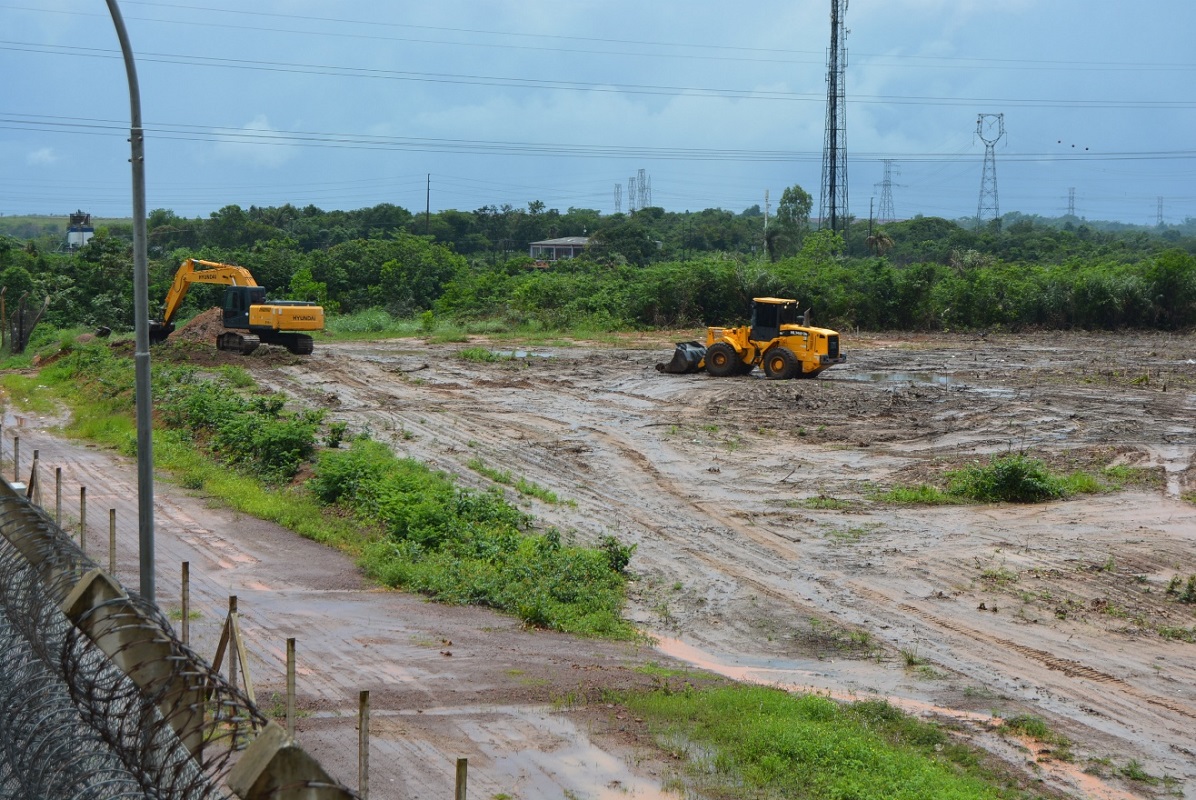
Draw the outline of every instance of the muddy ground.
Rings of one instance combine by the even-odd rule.
[[[961,733],[1054,789],[1097,799],[1196,793],[1196,608],[1167,587],[1196,573],[1196,506],[1182,498],[1195,490],[1196,336],[1052,333],[1024,335],[850,335],[842,337],[850,361],[810,381],[660,375],[654,368],[672,349],[664,337],[633,337],[610,344],[553,343],[523,348],[478,339],[454,345],[405,340],[318,345],[310,358],[267,347],[248,357],[198,352],[196,360],[245,365],[260,383],[448,472],[470,487],[491,483],[466,465],[475,458],[556,493],[557,503],[510,494],[539,520],[586,544],[608,533],[636,546],[628,617],[658,641],[656,647],[591,642],[521,629],[513,620],[474,609],[446,608],[366,586],[346,559],[268,525],[224,512],[175,486],[158,483],[161,603],[177,592],[177,562],[189,559],[203,601],[193,632],[214,638],[227,594],[238,594],[254,647],[254,676],[263,707],[280,693],[285,638],[300,639],[301,741],[355,786],[357,691],[370,688],[374,705],[371,793],[374,797],[447,797],[455,756],[469,756],[473,796],[656,797],[677,767],[648,749],[639,724],[614,708],[562,714],[551,702],[654,681],[634,666],[677,659],[727,676],[851,698],[884,697],[911,711],[951,721]],[[937,481],[944,471],[1009,451],[1023,451],[1064,471],[1123,466],[1121,490],[1039,505],[900,506],[877,499],[888,488]],[[34,417],[8,418],[4,429],[38,441],[87,491],[92,508],[110,501],[135,528],[133,465],[117,456],[60,442]],[[1046,745],[994,736],[992,716],[1032,713],[1072,741],[1070,762]],[[134,529],[117,546],[127,583],[136,568]],[[461,358],[460,350],[482,346],[502,357],[493,363]],[[1119,775],[1131,762],[1163,783]]]

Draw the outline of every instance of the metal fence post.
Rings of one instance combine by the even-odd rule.
[[[181,638],[184,645],[189,645],[189,620],[190,612],[189,581],[189,561],[182,562],[181,586],[181,610],[182,614],[181,629]]]
[[[86,487],[80,487],[80,526],[79,530],[80,544],[80,548],[86,555],[86,543],[85,539],[86,525]]]

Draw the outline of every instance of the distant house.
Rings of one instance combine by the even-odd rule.
[[[539,262],[552,262],[562,259],[572,258],[582,253],[588,244],[590,238],[582,236],[573,236],[533,242],[530,244],[529,255]]]

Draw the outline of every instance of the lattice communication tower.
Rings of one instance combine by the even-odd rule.
[[[847,0],[831,0],[831,39],[828,57],[827,84],[827,109],[822,167],[822,181],[819,214],[821,228],[826,227],[833,231],[846,228],[848,219],[848,186],[847,173],[845,73],[847,60],[845,16],[848,4]]]

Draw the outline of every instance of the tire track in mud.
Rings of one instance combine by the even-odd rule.
[[[1120,691],[1135,698],[1191,719],[1196,719],[1196,711],[1152,694],[1139,690],[1123,680],[1088,665],[1004,638],[989,635],[942,618],[907,603],[894,601],[881,593],[862,587],[853,587],[853,591],[870,599],[879,605],[893,605],[897,610],[912,614],[938,627],[977,641],[991,643],[1013,651],[1069,678],[1080,678],[1114,686]]]
[[[938,627],[979,642],[986,642],[1008,649],[1034,661],[1050,670],[1059,672],[1070,678],[1079,678],[1114,687],[1123,694],[1190,719],[1196,719],[1196,710],[1139,689],[1119,678],[1077,661],[1060,657],[1049,652],[1000,637],[992,636],[934,615],[908,603],[895,601],[882,593],[860,586],[853,586],[852,590],[855,594],[866,597],[878,605],[895,607],[897,610],[911,614]]]

